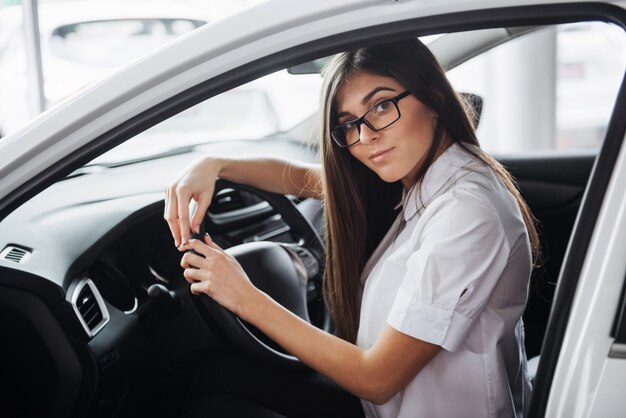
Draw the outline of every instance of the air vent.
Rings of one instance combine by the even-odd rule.
[[[72,301],[73,308],[77,314],[82,325],[85,330],[90,337],[95,335],[105,326],[109,319],[109,315],[103,300],[94,283],[89,279],[82,279],[76,287],[73,294]]]
[[[219,214],[232,211],[247,206],[245,201],[243,197],[239,191],[232,189],[225,189],[216,196],[213,201],[209,209],[210,212],[214,214]]]
[[[30,256],[31,252],[25,249],[13,246],[9,246],[4,249],[0,255],[0,259],[2,259],[18,263],[25,263],[29,256]]]
[[[84,286],[82,291],[79,294],[77,302],[77,308],[82,317],[90,330],[94,330],[99,323],[102,322],[103,316],[101,310],[100,310],[94,294],[92,290],[89,286]]]

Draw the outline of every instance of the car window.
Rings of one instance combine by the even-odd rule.
[[[286,70],[280,70],[223,93],[198,104],[152,127],[94,160],[90,164],[118,164],[123,161],[148,158],[164,153],[209,143],[238,140],[256,140],[283,133],[285,140],[293,139],[307,142],[316,126],[319,95],[322,79],[319,74],[291,74]],[[304,134],[286,134],[298,125],[306,125]]]
[[[623,30],[614,25],[600,22],[586,22],[560,25],[542,29],[510,41],[472,59],[448,72],[449,77],[457,91],[472,92],[483,97],[483,114],[478,130],[479,138],[483,147],[490,152],[509,153],[524,150],[547,150],[560,151],[580,149],[597,149],[601,145],[623,75],[626,62],[626,41]]]

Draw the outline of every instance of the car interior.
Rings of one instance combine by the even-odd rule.
[[[254,139],[244,137],[198,143],[112,163],[87,163],[71,171],[0,220],[0,336],[0,388],[3,416],[173,417],[195,407],[188,394],[206,392],[207,396],[240,385],[252,399],[273,409],[275,402],[283,402],[285,415],[310,416],[324,391],[335,394],[332,382],[320,381],[303,364],[258,332],[205,297],[191,295],[180,265],[181,253],[176,249],[163,215],[163,187],[199,156],[209,153],[228,155],[268,155],[316,163],[315,113],[288,129]],[[322,202],[314,199],[269,194],[244,185],[220,182],[203,226],[217,244],[236,254],[254,283],[312,324],[332,332],[332,325],[325,308],[320,285],[324,259]],[[493,152],[496,157],[512,173],[539,226],[543,254],[532,276],[524,319],[526,352],[529,360],[540,355],[561,266],[597,154],[597,147],[580,150]],[[544,29],[545,25],[489,28],[445,33],[428,44],[448,71],[501,45]],[[325,58],[294,64],[288,71],[293,78],[318,72]],[[460,92],[480,116],[490,105],[489,98],[467,91]],[[284,279],[274,267],[287,265]]]

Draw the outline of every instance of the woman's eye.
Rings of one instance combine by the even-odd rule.
[[[353,121],[348,121],[350,122],[345,122],[343,125],[343,127],[346,132],[356,129],[356,123]]]
[[[391,101],[387,100],[380,103],[375,106],[375,111],[379,113],[385,112],[385,111],[389,110],[389,109],[391,105]]]

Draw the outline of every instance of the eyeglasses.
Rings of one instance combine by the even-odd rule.
[[[397,103],[402,99],[410,95],[410,91],[405,91],[397,96],[378,103],[367,111],[364,115],[357,119],[348,121],[333,128],[331,135],[333,139],[339,147],[344,148],[350,147],[360,141],[360,135],[361,125],[364,124],[374,131],[379,131],[384,129],[391,125],[401,118],[401,114]]]

